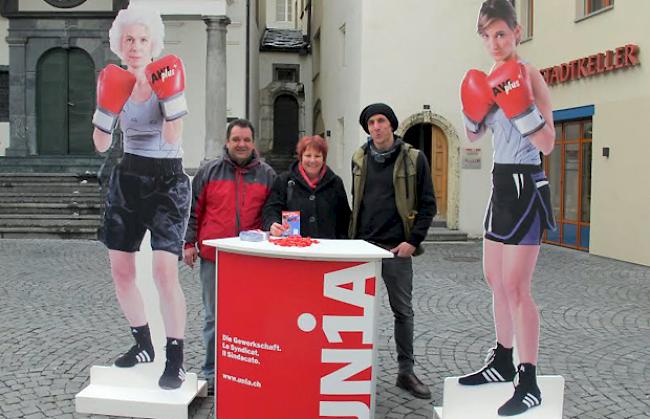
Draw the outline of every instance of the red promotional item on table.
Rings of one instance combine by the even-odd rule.
[[[282,238],[274,239],[269,239],[269,242],[273,243],[273,244],[285,247],[306,247],[312,244],[317,244],[319,240],[311,239],[310,237],[292,236]]]

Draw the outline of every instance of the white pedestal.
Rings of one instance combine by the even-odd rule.
[[[90,372],[90,384],[75,396],[76,411],[79,413],[161,419],[187,419],[187,407],[197,395],[203,397],[207,397],[207,382],[198,379],[195,373],[187,373],[185,383],[177,390],[163,390],[158,385],[158,381],[164,369],[165,363],[165,347],[166,340],[162,316],[159,309],[159,298],[152,276],[152,264],[153,256],[150,244],[150,235],[147,231],[142,243],[140,252],[136,253],[136,282],[145,304],[145,310],[151,333],[156,358],[153,363],[137,365],[131,368],[119,368],[112,366],[92,366]],[[124,333],[128,333],[128,323],[124,320],[119,320],[125,323]]]
[[[512,383],[503,383],[474,386],[462,386],[458,384],[458,377],[448,377],[444,383],[443,406],[435,407],[434,419],[438,418],[443,419],[502,419],[497,413],[498,408],[512,396],[514,389]],[[564,378],[560,376],[538,376],[537,380],[542,394],[542,404],[514,417],[518,419],[562,419],[564,384]]]
[[[202,397],[207,397],[207,383],[203,380],[198,380],[196,374],[192,373],[186,374],[186,380],[179,389],[171,390],[165,390],[158,387],[158,380],[164,368],[154,363],[139,365],[128,369],[113,367],[92,366],[90,372],[90,385],[76,395],[75,400],[76,411],[80,413],[160,419],[188,419],[187,409],[190,403],[198,395]]]
[[[340,417],[375,418],[377,359],[377,320],[378,306],[377,283],[381,281],[381,259],[394,257],[390,252],[361,240],[322,240],[308,247],[281,247],[267,241],[247,242],[235,237],[202,242],[217,249],[216,377],[215,390],[215,415],[221,419],[240,419]],[[290,377],[291,385],[287,387],[287,377]]]

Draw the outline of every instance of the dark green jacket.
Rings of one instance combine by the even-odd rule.
[[[403,224],[405,239],[411,244],[418,247],[426,235],[432,220],[436,213],[436,206],[430,170],[425,156],[418,150],[403,142],[395,162],[393,174],[393,186],[395,190],[395,204]],[[353,154],[352,161],[352,211],[349,234],[350,238],[356,238],[359,230],[358,222],[360,209],[367,177],[368,144],[366,143]]]

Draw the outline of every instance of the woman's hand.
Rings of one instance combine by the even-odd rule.
[[[273,223],[270,228],[270,234],[273,236],[281,236],[283,232],[287,230],[288,226],[284,226],[278,223]]]

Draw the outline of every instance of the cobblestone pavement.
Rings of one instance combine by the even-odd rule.
[[[0,418],[92,418],[74,413],[74,395],[87,385],[90,365],[109,365],[118,353],[132,344],[127,327],[115,299],[108,268],[107,252],[100,243],[85,241],[0,240]],[[541,310],[542,323],[539,374],[561,374],[566,378],[565,418],[650,418],[650,268],[611,260],[556,247],[543,246],[534,282],[534,294]],[[432,404],[441,404],[443,378],[478,369],[494,340],[489,293],[481,274],[481,245],[477,242],[427,245],[427,253],[415,260],[414,302],[416,314],[415,344],[417,373],[432,389],[434,402],[415,399],[395,386],[396,362],[392,336],[392,318],[385,297],[380,318],[377,418],[432,418]],[[203,354],[201,335],[202,319],[198,273],[181,266],[181,276],[188,303],[188,326],[186,344],[186,369],[199,372]],[[214,414],[212,399],[196,399],[190,407],[190,418],[211,418]]]

